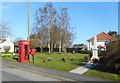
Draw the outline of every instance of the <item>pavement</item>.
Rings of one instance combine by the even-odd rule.
[[[86,72],[90,69],[96,65],[98,64],[96,63],[92,63],[88,62],[86,65],[82,66],[70,71],[72,73],[82,74]]]
[[[41,74],[41,75],[45,75],[49,76],[53,78],[56,78],[60,80],[69,81],[108,81],[110,80],[100,79],[102,78],[97,78],[89,76],[82,75],[74,73],[69,72],[61,71],[50,69],[39,67],[30,65],[17,62],[13,62],[2,60],[2,64],[5,65],[11,66],[12,67],[16,67],[16,68],[28,71]]]

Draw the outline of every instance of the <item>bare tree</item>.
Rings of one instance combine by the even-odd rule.
[[[53,40],[50,38],[52,37],[51,32],[54,30],[52,30],[55,25],[56,19],[56,12],[55,7],[54,9],[52,3],[50,3],[46,5],[47,15],[47,17],[48,21],[47,19],[48,27],[48,44],[49,52],[50,54],[52,49],[53,51]],[[51,46],[50,45],[51,43]],[[50,49],[51,48],[51,51]]]
[[[44,14],[45,10],[40,8],[38,9],[40,10],[36,11],[35,21],[35,25],[33,30],[34,32],[35,35],[36,33],[36,38],[40,39],[39,40],[39,45],[41,49],[41,53],[42,52],[43,42],[45,40],[46,36],[46,30],[44,16],[45,18],[45,12]]]
[[[72,38],[72,34],[73,35],[68,28],[70,27],[69,24],[68,14],[67,10],[69,9],[65,8],[62,8],[60,12],[59,12],[53,7],[52,3],[49,3],[44,6],[46,7],[40,8],[38,9],[40,10],[36,10],[35,20],[34,31],[34,32],[39,40],[40,40],[40,46],[42,51],[43,44],[44,42],[44,47],[46,44],[49,49],[49,53],[53,52],[53,48],[57,47],[59,48],[59,52],[61,52],[61,49],[65,43],[66,46],[64,47],[67,47],[71,45],[72,41],[71,42]]]
[[[21,40],[23,40],[23,38],[21,37],[19,37],[14,40],[14,45],[17,46],[18,46],[18,42]]]
[[[52,3],[50,3],[46,5],[43,9],[41,8],[39,8],[39,12],[37,9],[36,14],[35,18],[36,20],[35,26],[36,24],[35,28],[34,28],[36,33],[38,34],[41,44],[41,46],[43,41],[46,37],[47,41],[49,50],[49,54],[51,51],[50,47],[51,49],[51,43],[52,45],[52,49],[53,47],[53,40],[51,40],[52,34],[51,36],[52,27],[54,27],[55,22],[56,18],[55,14],[56,16],[56,11],[53,7]]]
[[[32,48],[32,49],[37,47],[39,43],[39,38],[38,40],[35,36],[34,38],[35,34],[31,34],[30,37],[30,48]]]
[[[11,35],[10,29],[8,25],[9,23],[4,24],[6,23],[1,23],[1,20],[0,23],[0,39],[4,38],[10,35]]]
[[[67,60],[67,37],[70,35],[67,35],[68,29],[70,27],[69,24],[68,11],[67,13],[68,9],[69,8],[62,8],[61,14],[62,24],[64,32],[64,37],[65,51],[65,63]]]

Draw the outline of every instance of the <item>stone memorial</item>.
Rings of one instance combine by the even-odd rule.
[[[92,55],[91,60],[96,59],[100,60],[99,59],[98,54],[97,41],[97,36],[94,36],[94,43],[92,51]]]

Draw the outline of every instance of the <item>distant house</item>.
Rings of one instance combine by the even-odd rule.
[[[98,50],[100,50],[105,51],[106,49],[106,43],[114,40],[114,38],[113,37],[109,35],[104,32],[102,32],[96,35],[97,37],[97,46]],[[88,50],[92,50],[93,48],[94,41],[94,37],[91,38],[87,40],[88,44]]]
[[[2,41],[0,41],[0,52],[5,52],[4,47],[5,46],[10,46],[10,48],[9,52],[14,52],[14,46],[13,42],[10,41],[8,37],[7,36],[6,40]]]
[[[87,50],[87,46],[80,46],[79,48],[82,50]]]

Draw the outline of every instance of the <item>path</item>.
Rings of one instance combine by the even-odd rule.
[[[89,70],[90,69],[94,66],[98,64],[96,63],[92,63],[88,62],[86,65],[79,67],[69,72],[73,73],[82,74]]]

